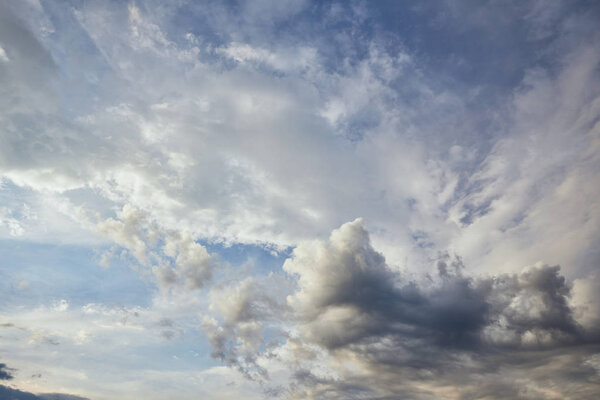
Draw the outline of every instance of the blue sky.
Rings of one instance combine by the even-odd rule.
[[[600,8],[592,1],[250,1],[90,1],[0,0],[0,384],[15,395],[57,393],[98,400],[143,398],[420,399],[597,398],[600,391],[600,155]]]

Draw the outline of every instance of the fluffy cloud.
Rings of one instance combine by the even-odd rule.
[[[307,335],[321,345],[333,349],[367,341],[373,336],[404,335],[447,347],[477,346],[481,344],[530,345],[549,345],[564,341],[578,341],[581,333],[573,317],[573,312],[569,306],[570,288],[559,272],[559,268],[543,265],[535,266],[517,275],[500,275],[486,279],[473,279],[464,275],[460,259],[449,262],[443,259],[438,262],[438,276],[422,287],[391,271],[382,255],[374,250],[361,220],[356,220],[333,232],[328,243],[314,243],[298,246],[283,266],[287,272],[298,276],[299,291],[288,299],[289,305],[297,313]]]
[[[517,274],[501,274],[490,277],[470,277],[465,275],[462,260],[443,254],[437,262],[437,274],[419,282],[391,270],[382,254],[373,248],[362,220],[358,219],[333,231],[328,241],[313,241],[300,244],[284,264],[284,270],[297,280],[297,289],[287,296],[286,331],[279,344],[260,355],[260,349],[250,343],[261,340],[261,333],[244,324],[263,329],[273,320],[273,311],[282,308],[251,289],[251,282],[247,281],[221,292],[228,300],[214,308],[224,321],[222,327],[213,319],[204,321],[216,357],[237,356],[236,350],[251,348],[252,362],[264,365],[263,380],[267,379],[268,367],[279,370],[267,361],[272,357],[292,367],[287,383],[292,394],[300,398],[392,397],[431,398],[451,389],[444,398],[470,398],[475,397],[512,398],[562,397],[572,390],[585,398],[595,392],[597,372],[591,365],[589,356],[600,350],[599,325],[577,323],[585,320],[570,302],[590,295],[589,291],[576,285],[576,292],[561,274],[559,266],[535,265]],[[528,368],[540,371],[522,379],[510,378],[514,373]],[[566,387],[544,388],[544,379],[571,383]],[[583,310],[588,317],[595,315],[593,310]],[[241,332],[236,337],[233,326]]]
[[[277,337],[282,332],[278,324],[284,322],[287,311],[280,290],[272,286],[286,283],[280,279],[272,276],[263,281],[252,278],[247,278],[237,283],[215,288],[211,292],[211,300],[210,309],[221,321],[209,316],[205,316],[201,326],[208,338],[212,349],[211,356],[223,361],[228,365],[235,367],[246,377],[263,385],[269,380],[267,369],[259,363],[259,356],[263,351],[267,351],[278,342],[268,343],[267,336],[268,330]]]
[[[150,220],[146,213],[127,204],[117,214],[117,219],[111,218],[98,222],[96,228],[99,233],[108,237],[116,244],[130,252],[133,257],[142,265],[150,268],[155,275],[160,288],[167,292],[172,288],[181,288],[191,290],[202,288],[211,277],[213,270],[218,263],[205,247],[193,240],[189,232],[185,231],[165,231],[155,222]],[[110,258],[113,254],[109,252],[104,254],[101,261],[105,266],[110,262]]]

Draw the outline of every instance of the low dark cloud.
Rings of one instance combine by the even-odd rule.
[[[572,287],[561,274],[559,266],[535,265],[518,274],[504,274],[491,277],[466,277],[461,259],[444,256],[437,263],[437,274],[424,282],[409,281],[388,267],[383,256],[373,249],[360,219],[333,232],[328,242],[299,246],[285,265],[285,270],[298,278],[298,291],[287,300],[301,332],[301,340],[308,345],[317,345],[341,363],[353,362],[363,373],[347,373],[342,380],[327,381],[306,373],[296,382],[326,390],[331,398],[436,398],[436,388],[447,387],[457,394],[451,398],[559,398],[568,394],[563,389],[569,386],[569,393],[579,393],[575,398],[592,398],[600,393],[598,360],[590,361],[590,356],[600,351],[600,339],[595,333],[597,329],[586,329],[575,320],[575,311],[570,304]],[[356,387],[346,390],[342,384],[349,382],[373,393],[362,395]],[[320,398],[322,394],[314,394],[304,393],[307,398]]]
[[[583,398],[600,393],[598,366],[586,358],[600,350],[600,338],[576,322],[575,312],[569,303],[572,289],[557,266],[536,265],[519,274],[504,274],[491,277],[466,277],[461,259],[444,256],[437,263],[437,275],[419,283],[407,280],[387,266],[382,255],[373,249],[361,220],[356,220],[333,232],[329,242],[298,247],[284,268],[297,277],[299,289],[288,301],[305,343],[318,346],[340,361],[351,360],[361,367],[363,374],[353,373],[328,384],[324,380],[304,379],[304,383],[337,394],[331,398],[427,398],[436,397],[435,387],[452,387],[458,398],[546,398],[566,395],[562,388],[569,386]],[[348,392],[340,383],[359,382],[365,391],[379,388],[373,393],[361,396],[354,387]],[[543,386],[549,383],[552,388],[545,392]]]
[[[83,397],[67,394],[58,393],[40,394],[34,394],[5,386],[0,384],[0,400],[74,400],[90,400]],[[10,368],[4,363],[0,363],[0,380],[12,380],[13,378],[12,372],[14,369]],[[37,378],[41,377],[41,374],[36,374],[31,376],[33,378]]]
[[[0,363],[0,380],[9,380],[13,379],[12,372],[11,374],[12,369],[8,368],[5,363]]]
[[[0,399],[13,400],[88,400],[90,399],[74,395],[54,393],[50,394],[41,394],[37,395],[32,393],[26,392],[8,387],[6,386],[0,385]]]
[[[284,270],[298,282],[296,290],[278,300],[272,293],[268,295],[249,280],[221,291],[212,301],[223,322],[207,321],[204,326],[213,347],[213,356],[245,371],[260,371],[260,382],[266,386],[269,371],[258,360],[271,350],[262,350],[265,329],[277,314],[286,321],[288,332],[281,337],[283,345],[272,352],[290,367],[289,392],[291,398],[318,399],[421,399],[440,398],[447,390],[453,394],[448,398],[465,399],[489,398],[500,399],[519,398],[526,399],[563,398],[572,394],[572,398],[591,399],[600,394],[600,339],[597,326],[580,324],[578,320],[597,321],[583,316],[598,313],[597,305],[587,302],[584,308],[573,306],[573,286],[560,274],[560,267],[541,264],[529,267],[520,273],[480,277],[467,276],[461,258],[440,255],[436,274],[418,282],[407,278],[389,267],[384,257],[371,246],[368,233],[359,219],[334,231],[328,241],[304,243],[298,246],[284,265]],[[323,359],[328,361],[332,373],[323,373]]]
[[[7,387],[0,384],[0,399],[21,400],[40,400],[40,398],[34,394],[25,392]]]
[[[451,259],[447,256],[438,262],[438,274],[427,282],[418,283],[405,280],[387,266],[383,257],[371,247],[367,231],[358,220],[333,233],[329,243],[309,248],[299,247],[285,265],[286,270],[298,277],[299,289],[290,299],[290,304],[307,337],[329,350],[367,342],[371,339],[390,335],[423,342],[430,346],[468,350],[476,350],[488,346],[503,348],[542,347],[558,344],[573,344],[586,342],[586,334],[573,318],[573,310],[567,305],[571,290],[557,266],[538,265],[520,274],[506,274],[488,278],[473,278],[464,275],[460,259]]]

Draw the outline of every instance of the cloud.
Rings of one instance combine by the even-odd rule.
[[[595,383],[588,383],[597,373],[586,357],[600,351],[599,327],[577,323],[577,309],[570,304],[573,298],[585,299],[592,292],[577,286],[577,293],[560,273],[560,267],[538,264],[516,274],[468,277],[461,259],[442,254],[437,262],[437,274],[419,282],[393,270],[388,266],[383,255],[374,249],[361,218],[333,230],[329,240],[300,243],[284,264],[284,270],[297,281],[297,289],[287,296],[288,311],[284,313],[287,332],[275,346],[263,351],[252,343],[260,343],[266,327],[273,321],[273,301],[252,290],[251,281],[245,281],[220,293],[213,301],[214,309],[224,320],[222,326],[214,319],[206,319],[204,325],[213,349],[213,356],[232,364],[250,348],[244,359],[260,366],[261,381],[268,382],[269,360],[273,357],[290,368],[287,386],[297,398],[322,398],[326,393],[333,398],[368,398],[405,395],[412,398],[425,399],[452,388],[458,398],[488,397],[497,398],[539,398],[545,395],[559,398],[574,389],[583,396],[596,391]],[[555,381],[571,382],[568,388],[545,389],[543,381],[548,376]],[[531,368],[535,371],[519,381],[510,377]]]
[[[166,292],[173,288],[181,288],[187,290],[201,289],[212,276],[212,272],[218,264],[214,256],[208,253],[205,247],[193,240],[189,232],[173,230],[165,231],[154,221],[150,220],[149,215],[141,210],[127,204],[117,214],[117,219],[111,218],[99,221],[96,226],[99,233],[108,237],[115,243],[130,252],[134,259],[142,265],[148,267],[155,274],[159,288]],[[107,261],[104,256],[101,260],[105,266]]]
[[[9,380],[13,379],[13,376],[11,372],[10,373],[11,369],[6,366],[6,364],[2,363],[0,363],[0,380]]]
[[[279,54],[273,53],[268,50],[260,48],[254,48],[247,44],[231,43],[226,47],[216,49],[216,52],[234,60],[239,63],[253,62],[265,65],[279,71],[286,72],[302,72],[316,65],[316,50],[309,47],[304,47],[291,51],[287,49]]]
[[[74,395],[57,393],[50,393],[48,394],[42,394],[38,395],[39,398],[45,400],[90,400],[86,398]]]
[[[205,247],[192,240],[189,233],[180,234],[174,233],[167,237],[165,247],[165,254],[173,258],[178,271],[185,283],[186,288],[193,289],[197,289],[203,287],[206,281],[210,279],[212,270],[214,269],[216,263],[207,251]]]
[[[27,392],[0,385],[0,397],[13,400],[90,400],[83,397],[73,395],[65,394],[54,393],[50,394],[42,394],[36,395],[32,393]]]
[[[74,267],[69,273],[81,275],[81,285],[67,293],[51,284],[43,296],[36,286],[56,273],[37,252],[27,260],[41,276],[6,281],[3,294],[15,308],[2,312],[12,341],[0,348],[32,377],[36,361],[54,372],[55,388],[74,387],[112,399],[140,392],[150,397],[196,398],[201,387],[220,386],[209,396],[229,398],[256,392],[209,359],[208,354],[255,383],[264,394],[295,398],[592,398],[597,389],[600,299],[597,275],[600,216],[600,184],[598,7],[582,3],[496,2],[440,2],[435,4],[349,3],[293,1],[217,2],[74,2],[66,7],[48,1],[0,3],[0,234],[9,249],[32,243],[50,243],[69,253],[94,246],[105,275],[130,279],[121,263],[135,269],[147,293],[126,306],[97,304],[96,294],[108,287],[86,277],[95,272]],[[285,264],[247,266],[227,259],[239,248],[273,251]],[[28,290],[15,290],[20,282],[30,282]],[[188,359],[191,347],[201,361]],[[56,349],[65,355],[59,364]]]
[[[361,220],[357,220],[334,231],[327,243],[312,243],[298,246],[284,265],[284,270],[298,277],[299,291],[288,298],[288,303],[295,311],[308,337],[330,349],[368,341],[371,337],[399,334],[447,347],[455,347],[504,344],[518,347],[532,345],[548,345],[567,341],[580,341],[581,327],[577,325],[568,302],[571,292],[570,287],[559,273],[560,268],[543,265],[534,266],[517,275],[502,274],[491,278],[471,278],[464,275],[460,258],[450,263],[444,259],[438,261],[438,276],[426,285],[420,286],[391,271],[382,255],[374,250]],[[508,342],[508,336],[515,340]]]
[[[210,310],[218,317],[220,321],[211,316],[205,316],[201,326],[208,338],[212,350],[211,356],[224,362],[228,365],[236,368],[246,377],[263,385],[269,381],[268,371],[260,364],[258,357],[264,350],[269,351],[276,343],[268,343],[266,337],[268,330],[272,334],[276,334],[280,329],[277,323],[285,320],[286,308],[280,291],[273,285],[281,285],[281,279],[273,276],[265,279],[247,278],[239,282],[220,287],[212,288],[210,296]],[[273,386],[267,386],[265,390],[274,390]]]

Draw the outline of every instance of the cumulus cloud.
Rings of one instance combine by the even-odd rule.
[[[284,265],[285,271],[298,276],[299,291],[288,298],[288,303],[296,312],[308,334],[321,344],[331,348],[359,343],[374,335],[378,336],[396,333],[460,348],[464,345],[476,346],[489,340],[503,342],[508,337],[515,336],[514,346],[551,344],[563,341],[580,340],[581,328],[576,323],[568,303],[571,291],[558,266],[537,265],[517,275],[502,274],[489,278],[473,278],[463,275],[460,260],[455,260],[451,269],[445,260],[438,261],[438,277],[424,285],[418,285],[391,271],[382,254],[374,250],[361,220],[356,220],[333,232],[327,244],[319,242],[298,246]],[[499,338],[487,337],[481,333],[498,329]]]
[[[372,247],[369,235],[360,218],[333,231],[329,240],[301,243],[284,263],[284,269],[297,283],[297,289],[287,296],[286,332],[281,343],[268,351],[293,369],[287,383],[292,394],[300,398],[368,398],[394,396],[426,399],[451,388],[457,398],[489,397],[496,398],[538,398],[546,394],[557,398],[566,394],[560,387],[544,388],[544,374],[550,374],[550,379],[562,382],[574,379],[568,390],[574,387],[583,397],[595,392],[596,385],[587,381],[597,376],[586,357],[600,350],[598,327],[578,323],[578,309],[570,304],[573,299],[585,299],[591,293],[575,285],[576,292],[561,274],[558,266],[534,265],[517,274],[469,277],[461,259],[442,254],[437,262],[437,274],[422,281],[416,281],[390,268],[383,255]],[[274,302],[251,290],[251,281],[245,281],[220,293],[228,301],[212,303],[224,322],[220,326],[215,319],[205,320],[204,326],[213,347],[213,356],[224,360],[238,357],[237,350],[250,348],[253,362],[269,365],[254,342],[261,343],[262,331],[273,319]],[[508,371],[521,371],[528,368],[539,370],[539,374],[528,374],[525,380],[513,379]],[[268,368],[262,374],[266,379]]]
[[[160,288],[167,292],[172,288],[180,287],[187,290],[201,289],[211,277],[213,270],[218,263],[205,247],[193,239],[188,231],[164,230],[144,212],[130,205],[126,204],[117,214],[117,219],[110,218],[97,222],[96,229],[101,233],[126,250],[142,265],[150,268],[155,275]],[[113,254],[109,252],[104,254],[100,261],[104,267],[108,264],[108,258]]]
[[[236,368],[245,376],[264,385],[268,380],[268,370],[259,363],[259,356],[278,342],[268,343],[267,336],[267,329],[278,337],[282,330],[277,325],[285,320],[286,309],[280,290],[272,288],[272,285],[281,285],[281,280],[275,277],[271,277],[264,280],[260,280],[253,278],[247,278],[237,283],[211,289],[210,310],[220,319],[218,320],[211,316],[205,316],[201,326],[208,338],[212,349],[211,356],[223,361],[228,365]],[[264,389],[273,389],[271,386]]]
[[[166,239],[164,250],[166,255],[174,259],[177,272],[180,274],[186,288],[193,289],[201,288],[210,278],[213,267],[214,268],[215,262],[205,247],[192,240],[189,233],[171,233]]]

